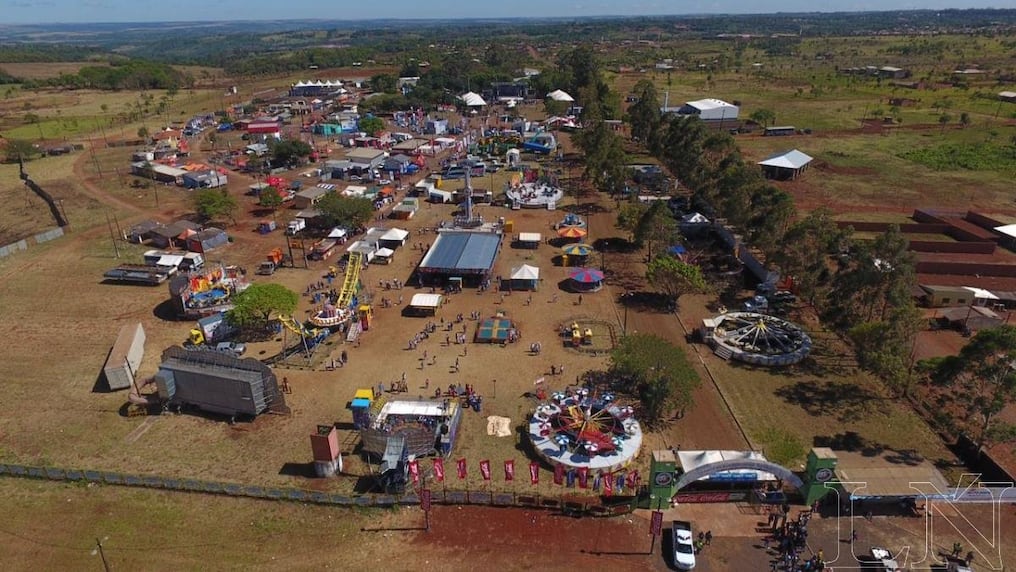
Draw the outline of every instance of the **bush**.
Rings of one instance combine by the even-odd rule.
[[[983,142],[974,144],[944,143],[936,146],[913,150],[901,153],[900,157],[926,166],[935,170],[943,171],[961,169],[976,171],[1016,172],[1016,157],[1011,149],[992,143]]]

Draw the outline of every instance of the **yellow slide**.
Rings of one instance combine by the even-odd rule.
[[[349,254],[349,258],[343,283],[336,305],[340,309],[348,308],[358,290],[359,284],[359,273],[362,263],[362,254],[359,252],[353,252]]]

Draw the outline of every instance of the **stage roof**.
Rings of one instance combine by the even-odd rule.
[[[835,451],[838,460],[835,472],[845,490],[854,498],[879,497],[920,497],[922,492],[931,495],[949,490],[950,485],[942,474],[931,462],[919,457],[893,451],[887,451],[877,455],[866,455],[862,453],[842,451]]]
[[[500,247],[501,235],[488,232],[441,232],[420,264],[420,270],[426,272],[470,272],[475,273],[488,271],[492,268]]]

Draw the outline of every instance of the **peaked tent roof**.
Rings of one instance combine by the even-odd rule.
[[[547,94],[547,98],[557,101],[571,102],[575,101],[573,97],[567,93],[562,90],[558,89]]]
[[[479,94],[472,92],[468,92],[458,97],[463,102],[468,106],[484,106],[488,104],[485,101]]]
[[[792,169],[799,169],[805,166],[813,160],[812,157],[798,150],[795,149],[783,152],[772,155],[757,164],[764,166]]]
[[[540,270],[538,267],[523,264],[522,266],[512,269],[510,279],[515,280],[539,280]]]

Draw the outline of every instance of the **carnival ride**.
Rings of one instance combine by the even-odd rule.
[[[564,197],[564,191],[560,188],[547,183],[539,182],[531,182],[521,183],[516,186],[509,186],[506,190],[506,195],[509,201],[524,208],[545,208],[549,205],[559,203]]]
[[[523,143],[523,149],[537,153],[548,154],[554,151],[557,147],[556,139],[552,133],[543,132],[537,134]]]
[[[552,465],[562,465],[567,468],[584,468],[594,471],[610,472],[624,468],[632,462],[640,450],[643,438],[641,426],[635,418],[633,408],[615,403],[615,395],[607,393],[597,395],[586,387],[574,391],[553,393],[550,401],[538,405],[529,422],[528,435],[538,455]]]
[[[775,366],[791,365],[804,359],[810,351],[812,342],[808,334],[795,324],[779,318],[765,314],[750,312],[729,312],[704,321],[703,337],[720,357],[758,365]]]
[[[242,269],[236,266],[221,266],[174,277],[170,282],[170,295],[178,300],[178,309],[180,314],[188,318],[198,318],[222,312],[232,308],[231,298],[248,287],[249,283]]]

